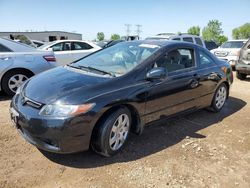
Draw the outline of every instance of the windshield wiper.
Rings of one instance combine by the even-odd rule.
[[[106,71],[95,68],[94,67],[86,66],[79,65],[75,66],[71,64],[66,65],[73,68],[84,70],[82,69],[87,70],[98,72],[105,74],[107,74],[113,77],[115,77],[117,76],[113,73]]]
[[[117,76],[113,73],[99,69],[93,67],[87,66],[77,65],[80,67],[78,68],[86,69],[99,72],[105,74],[107,74],[113,77],[115,77]]]

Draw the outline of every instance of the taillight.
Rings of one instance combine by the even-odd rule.
[[[56,62],[56,59],[54,55],[47,55],[42,57],[48,62]]]

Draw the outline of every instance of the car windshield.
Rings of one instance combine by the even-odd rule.
[[[225,42],[224,45],[223,43],[221,47],[224,48],[241,48],[243,46],[244,42],[245,41],[228,41],[230,42]]]
[[[77,68],[81,68],[85,69],[88,68],[91,72],[91,70],[95,70],[95,71],[99,70],[99,72],[108,74],[116,76],[120,76],[125,74],[131,70],[150,56],[158,49],[161,48],[157,45],[149,44],[138,42],[123,42],[118,44],[102,50],[97,52],[78,61],[69,66],[73,66]]]
[[[53,42],[49,42],[38,47],[38,49],[45,49],[52,45],[53,44],[57,43],[54,41]]]

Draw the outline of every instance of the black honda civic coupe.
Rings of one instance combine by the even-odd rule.
[[[30,143],[43,150],[59,153],[70,153],[82,151],[91,148],[98,153],[105,156],[112,156],[123,148],[131,132],[139,134],[148,123],[162,118],[189,112],[208,107],[216,113],[222,109],[228,97],[233,78],[232,72],[229,64],[218,59],[207,50],[197,45],[189,43],[174,41],[133,41],[119,44],[96,52],[71,64],[53,69],[40,74],[25,82],[18,90],[12,100],[10,108],[11,119],[22,136]]]

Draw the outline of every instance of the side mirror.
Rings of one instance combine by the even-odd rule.
[[[53,48],[49,48],[46,50],[50,51],[53,51]]]
[[[161,67],[157,67],[152,69],[147,73],[146,77],[148,80],[163,79],[167,77],[167,72],[166,68]]]

